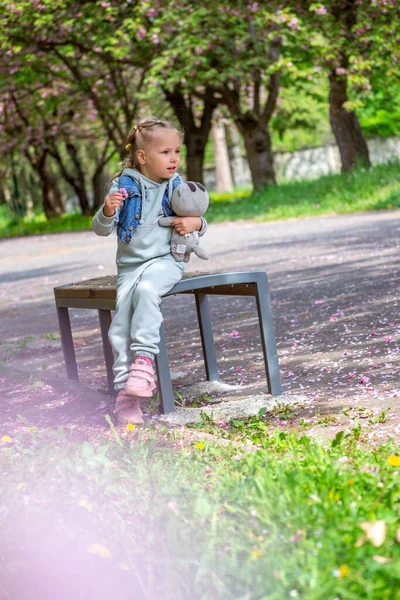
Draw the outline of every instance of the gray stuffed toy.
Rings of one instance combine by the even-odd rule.
[[[203,185],[199,183],[190,181],[188,182],[182,182],[174,191],[171,198],[171,206],[175,213],[178,217],[191,216],[201,217],[207,210],[209,203],[209,197],[207,191]],[[200,258],[208,260],[208,254],[199,246],[199,232],[195,231],[189,234],[181,235],[174,230],[172,231],[171,248],[171,253],[178,262],[189,262],[191,251]],[[171,226],[175,217],[163,217],[159,219],[159,225],[164,226]]]

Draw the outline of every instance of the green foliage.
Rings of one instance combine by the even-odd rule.
[[[229,600],[236,598],[279,600],[286,598],[317,600],[338,597],[348,600],[395,600],[399,577],[400,547],[397,541],[399,501],[395,449],[391,443],[369,449],[352,436],[343,436],[325,447],[305,436],[260,430],[262,447],[231,445],[223,448],[203,441],[180,444],[180,432],[165,434],[150,429],[116,432],[80,443],[74,441],[67,430],[58,432],[44,431],[21,439],[3,438],[0,450],[3,475],[3,493],[0,499],[0,525],[2,529],[2,560],[0,564],[2,591],[6,598],[21,597],[28,586],[32,600],[48,596],[77,598],[84,589],[100,600],[130,597],[163,599],[214,598]],[[377,547],[362,531],[360,526],[383,522],[385,531]],[[35,570],[26,568],[34,562]]]
[[[387,80],[376,74],[372,81],[372,89],[359,112],[360,118],[360,123],[366,136],[379,136],[384,138],[396,135],[400,135],[400,111],[399,107],[400,99],[400,83],[396,80]]]
[[[271,120],[271,133],[273,148],[277,151],[291,151],[309,146],[318,146],[332,140],[332,134],[328,120],[329,108],[327,99],[328,93],[328,85],[325,78],[316,72],[310,81],[303,82],[299,81],[288,87],[280,87],[278,106]]]

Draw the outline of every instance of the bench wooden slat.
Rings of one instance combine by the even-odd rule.
[[[116,300],[116,295],[117,275],[100,277],[65,285],[54,288],[55,300],[63,298],[79,298]],[[213,295],[253,296],[256,292],[256,286],[252,283],[246,284],[223,284],[201,288],[198,293]],[[198,274],[186,273],[181,281],[191,280],[202,276],[211,275],[203,273]],[[186,294],[193,293],[197,290],[189,290],[180,292]]]

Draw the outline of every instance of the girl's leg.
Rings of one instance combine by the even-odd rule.
[[[177,263],[174,259],[162,258],[147,267],[138,281],[131,270],[123,269],[119,270],[117,285],[117,309],[114,315],[109,332],[109,337],[114,356],[114,385],[117,390],[122,390],[129,375],[129,369],[135,354],[152,358],[158,352],[159,330],[162,320],[160,305],[162,295],[169,291],[181,278],[183,273],[183,263]]]
[[[169,259],[160,259],[149,266],[144,272],[134,290],[133,297],[133,314],[130,329],[131,344],[129,349],[134,356],[145,356],[152,357],[160,352],[158,346],[160,339],[159,331],[162,321],[162,314],[160,308],[161,298],[166,293],[182,278],[183,270],[183,264]]]
[[[117,295],[116,308],[109,331],[109,338],[112,348],[114,356],[113,373],[114,371],[114,385],[116,390],[122,390],[129,375],[129,367],[133,359],[130,349],[131,340],[130,337],[130,325],[133,313],[132,299],[134,286],[137,281],[132,272],[124,269],[119,272],[117,283]]]

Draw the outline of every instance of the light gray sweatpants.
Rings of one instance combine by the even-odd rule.
[[[109,338],[113,349],[114,359],[113,371],[115,389],[122,389],[129,374],[129,367],[136,355],[152,357],[159,352],[158,344],[160,340],[159,332],[162,321],[162,314],[160,308],[161,298],[166,293],[182,278],[184,263],[175,261],[171,255],[157,259],[146,267],[139,277],[135,276],[135,270],[126,266],[118,266],[117,295],[116,310],[109,331]]]

